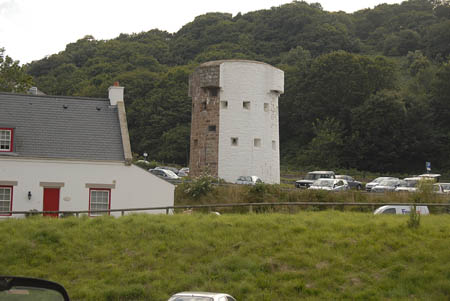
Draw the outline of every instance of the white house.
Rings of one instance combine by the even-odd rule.
[[[130,163],[132,158],[123,97],[124,88],[117,85],[109,88],[109,99],[13,94],[0,92],[0,212],[11,211],[28,211],[34,209],[40,211],[74,211],[173,206],[175,186]],[[166,210],[149,211],[149,213],[162,213]],[[121,215],[120,211],[110,215]],[[11,214],[0,214],[4,218]],[[99,214],[90,213],[91,216]]]

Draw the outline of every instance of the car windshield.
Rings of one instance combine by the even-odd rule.
[[[177,176],[173,171],[169,170],[165,170],[166,174],[172,177],[177,177]]]
[[[333,187],[334,181],[325,179],[318,179],[320,180],[316,180],[312,185],[312,186],[329,187]]]
[[[418,180],[404,180],[400,185],[400,187],[411,187],[409,188],[417,187],[418,183]]]
[[[384,186],[393,187],[397,185],[398,181],[394,180],[384,180],[380,182],[379,185],[380,186]]]
[[[209,297],[199,296],[177,296],[172,298],[168,300],[171,301],[214,301],[213,298]]]
[[[329,174],[322,174],[312,173],[308,173],[305,178],[307,180],[316,180],[322,178],[329,178],[332,176]]]
[[[383,181],[388,180],[388,178],[384,177],[379,177],[375,179],[371,182],[374,183],[379,183]]]
[[[8,301],[9,300],[14,301],[18,300],[43,301],[65,301],[64,297],[57,291],[49,289],[32,287],[28,287],[16,286],[17,287],[12,287],[8,290],[0,291],[0,300]]]

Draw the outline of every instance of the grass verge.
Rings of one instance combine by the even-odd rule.
[[[51,219],[38,217],[18,220],[11,219],[0,222],[0,266],[3,274],[39,277],[59,282],[65,286],[73,300],[167,300],[172,293],[187,290],[226,291],[240,300],[295,300],[303,298],[316,299],[410,299],[445,300],[450,294],[450,215],[424,216],[418,229],[407,228],[408,216],[375,216],[371,214],[331,211],[291,214],[209,215],[202,214],[165,216],[161,215],[134,215],[117,218],[112,217]]]

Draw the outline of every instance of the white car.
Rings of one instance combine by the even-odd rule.
[[[231,296],[227,294],[222,293],[200,292],[183,292],[175,294],[171,297],[170,297],[168,301],[236,301],[236,299]]]
[[[450,183],[436,183],[434,184],[433,185],[433,190],[435,193],[442,194],[450,194]]]
[[[236,184],[253,185],[255,185],[259,183],[263,183],[261,179],[259,177],[255,176],[241,176],[236,180]]]
[[[167,180],[175,180],[180,179],[180,177],[176,175],[173,171],[169,170],[154,168],[156,169],[149,169],[149,172],[159,177],[163,178]]]
[[[366,191],[371,191],[373,187],[377,186],[381,181],[386,180],[398,180],[398,178],[392,177],[379,177],[366,184]]]
[[[387,205],[379,208],[374,211],[374,215],[381,214],[409,214],[411,211],[412,206],[391,205]],[[429,210],[427,206],[416,206],[416,212],[420,214],[421,215],[427,215],[429,214]]]
[[[411,177],[407,178],[404,178],[402,183],[396,188],[395,187],[395,191],[402,192],[417,192],[419,183],[419,182],[424,179],[420,177]]]
[[[337,191],[341,191],[348,190],[349,186],[347,181],[342,179],[329,179],[324,178],[314,181],[312,184],[308,189],[315,190],[320,190]]]

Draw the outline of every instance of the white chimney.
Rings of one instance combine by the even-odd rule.
[[[119,82],[114,82],[114,86],[109,87],[108,92],[109,90],[109,96],[110,104],[113,105],[117,105],[117,102],[121,101],[122,103],[124,100],[124,87],[120,87],[119,84]]]

